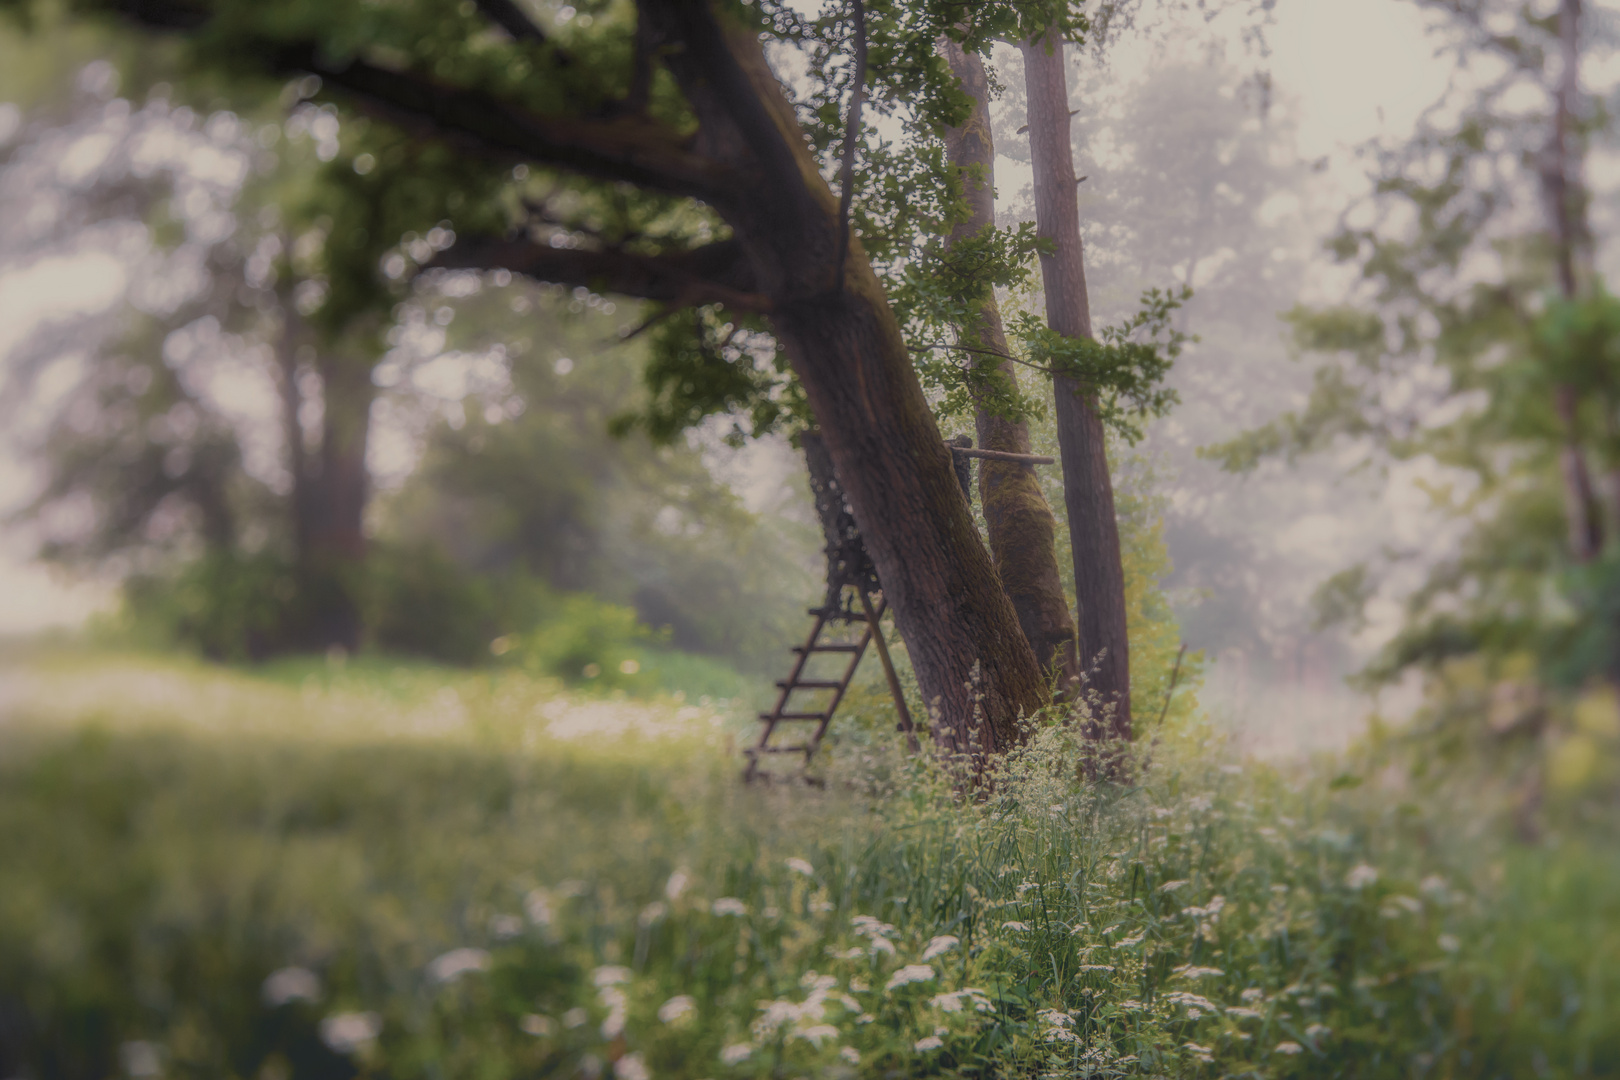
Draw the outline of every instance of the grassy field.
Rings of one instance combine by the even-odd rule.
[[[0,666],[0,1077],[597,1077],[911,1076],[1594,1077],[1620,1075],[1620,858],[1610,834],[1556,833],[1531,846],[1503,839],[1487,805],[1419,796],[1409,783],[1341,760],[1283,770],[1238,764],[1207,731],[1168,732],[1137,787],[1104,790],[1079,784],[1063,732],[1045,731],[982,804],[960,806],[933,768],[898,756],[876,697],[861,698],[826,766],[829,790],[741,788],[735,747],[750,729],[742,702],[589,696],[519,674],[456,672],[380,662],[284,665],[247,673],[137,656],[13,650]]]

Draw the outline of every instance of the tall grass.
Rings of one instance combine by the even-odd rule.
[[[1080,784],[1064,731],[1047,729],[1010,766],[990,798],[964,805],[938,768],[897,755],[877,705],[856,698],[872,722],[846,717],[828,764],[830,790],[741,788],[728,746],[747,726],[689,702],[575,698],[542,679],[374,668],[283,670],[269,679],[163,662],[78,658],[31,662],[0,734],[0,1068],[5,1076],[580,1076],[720,1078],[758,1076],[1606,1076],[1620,1073],[1620,856],[1604,836],[1567,834],[1557,845],[1513,845],[1468,808],[1423,799],[1394,781],[1338,782],[1344,762],[1288,770],[1239,765],[1199,729],[1168,733],[1132,787]]]

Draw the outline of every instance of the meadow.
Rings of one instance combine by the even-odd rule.
[[[285,662],[252,670],[73,648],[12,647],[0,661],[0,1069],[4,1077],[476,1078],[1013,1077],[1595,1077],[1620,1075],[1620,851],[1611,832],[1589,822],[1520,841],[1486,789],[1424,788],[1368,743],[1345,757],[1279,766],[1237,760],[1213,730],[1192,720],[1146,744],[1131,785],[1086,784],[1065,728],[1041,728],[982,800],[962,800],[936,764],[902,755],[878,692],[857,695],[821,768],[827,790],[738,783],[754,687],[732,699],[582,690],[515,671],[459,671],[380,660]]]

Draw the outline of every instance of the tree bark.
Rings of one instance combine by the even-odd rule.
[[[771,299],[769,318],[806,394],[904,639],[941,749],[970,758],[977,772],[1020,738],[1019,718],[1045,704],[1045,682],[957,487],[950,459],[879,281],[857,238],[850,238],[841,275],[839,205],[807,148],[801,128],[753,30],[700,0],[643,0],[641,11],[663,43],[682,43],[663,57],[700,120],[699,143],[708,154],[752,179],[745,191],[716,203],[754,267],[756,289]]]
[[[994,566],[1018,617],[1019,623],[1043,670],[1057,673],[1059,687],[1071,694],[1078,682],[1074,628],[1057,563],[1054,518],[1032,466],[988,459],[981,463],[979,477],[980,494]],[[982,58],[945,39],[940,47],[964,91],[975,99],[974,109],[965,126],[945,132],[950,164],[972,171],[963,177],[972,216],[952,231],[952,241],[977,235],[995,224],[994,149],[988,105],[989,88]],[[999,415],[980,401],[974,412],[979,448],[1028,455],[1031,448],[1028,424]],[[959,328],[959,340],[991,354],[1009,352],[998,303],[992,295],[982,307],[976,322]],[[1017,386],[1017,366],[1011,361],[976,352],[975,363],[997,367],[1002,378]]]
[[[307,545],[300,560],[305,583],[310,643],[319,648],[340,647],[352,653],[360,647],[364,629],[360,598],[367,546],[362,522],[370,488],[366,462],[371,407],[375,394],[369,365],[331,357],[316,360],[322,379],[323,414],[319,472],[308,498]]]
[[[1578,296],[1588,234],[1584,193],[1581,188],[1578,150],[1572,144],[1579,91],[1579,44],[1580,0],[1561,0],[1558,23],[1562,65],[1556,100],[1553,131],[1542,170],[1542,182],[1552,226],[1559,283],[1564,299],[1573,300]],[[1555,408],[1564,434],[1560,457],[1571,556],[1578,562],[1591,562],[1603,545],[1602,523],[1597,511],[1597,501],[1580,435],[1577,391],[1570,385],[1555,387]]]
[[[1064,376],[1054,377],[1055,414],[1062,464],[1075,579],[1079,660],[1090,675],[1088,695],[1095,694],[1100,711],[1095,720],[1097,736],[1128,740],[1131,736],[1129,660],[1123,568],[1104,428],[1097,412],[1095,391]],[[1048,325],[1068,337],[1092,337],[1078,210],[1062,39],[1054,28],[1036,40],[1023,43],[1038,234],[1053,246],[1041,258]]]

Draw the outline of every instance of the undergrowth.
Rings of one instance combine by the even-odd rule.
[[[1045,729],[1007,767],[990,798],[963,804],[941,771],[876,736],[846,740],[827,763],[830,790],[741,788],[732,747],[747,725],[691,702],[582,699],[514,673],[385,677],[356,671],[271,679],[169,663],[78,659],[31,663],[0,732],[0,1072],[7,1076],[482,1077],[1118,1076],[1401,1077],[1607,1076],[1620,1072],[1620,857],[1605,835],[1571,831],[1532,846],[1504,840],[1489,813],[1362,770],[1347,782],[1346,761],[1279,769],[1229,761],[1217,737],[1187,722],[1163,735],[1131,786],[1081,784],[1065,730]]]

